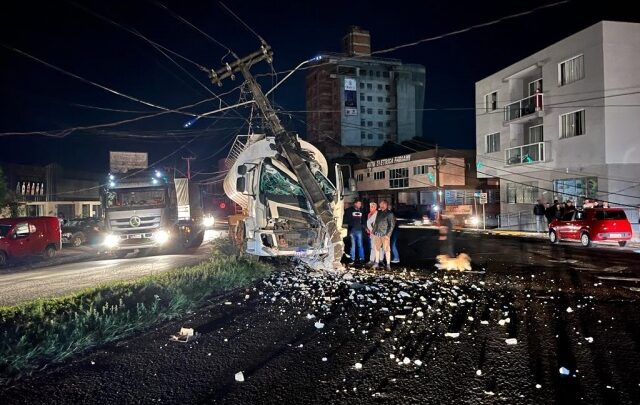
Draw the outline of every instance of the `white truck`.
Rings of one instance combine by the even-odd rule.
[[[326,160],[315,146],[300,139],[296,134],[286,131],[273,108],[249,70],[253,64],[263,60],[272,61],[272,51],[264,43],[260,50],[210,73],[212,83],[217,84],[238,72],[242,74],[258,108],[262,114],[264,127],[270,133],[266,135],[251,135],[238,152],[224,183],[224,188],[227,195],[245,210],[245,217],[239,224],[240,242],[247,254],[259,256],[298,256],[314,268],[339,267],[343,252],[342,229],[343,201],[341,172],[336,172],[336,186],[328,180],[328,169]]]

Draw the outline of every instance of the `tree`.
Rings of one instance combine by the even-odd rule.
[[[0,207],[5,207],[8,202],[9,196],[9,192],[4,175],[1,167],[0,170]]]
[[[17,217],[19,213],[19,205],[17,199],[15,195],[8,187],[2,170],[0,167],[0,213],[5,210],[8,210],[12,218],[13,217]]]

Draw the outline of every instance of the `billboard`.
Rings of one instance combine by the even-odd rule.
[[[344,106],[348,108],[355,109],[357,108],[357,90],[356,79],[352,78],[344,78]],[[348,114],[351,115],[356,115],[354,114]],[[357,109],[356,112],[357,115]]]
[[[148,156],[146,152],[139,153],[137,152],[120,152],[110,151],[110,173],[125,173],[129,170],[134,169],[146,169],[148,166]]]

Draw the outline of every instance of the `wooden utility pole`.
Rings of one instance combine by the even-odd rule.
[[[185,158],[183,157],[182,159],[187,161],[187,179],[190,180],[191,180],[190,162],[191,160],[195,160],[197,158],[193,157],[189,157]]]

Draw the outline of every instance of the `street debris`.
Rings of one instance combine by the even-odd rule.
[[[197,335],[193,328],[186,328],[182,327],[179,332],[179,333],[170,337],[170,340],[173,341],[179,342],[186,343],[194,339]]]
[[[505,340],[505,343],[508,345],[517,345],[518,342],[516,338],[509,338]]]
[[[570,370],[564,367],[560,367],[559,372],[561,375],[566,376],[570,375]]]
[[[244,372],[239,372],[235,374],[235,381],[240,382],[244,382],[245,380],[243,373]]]

